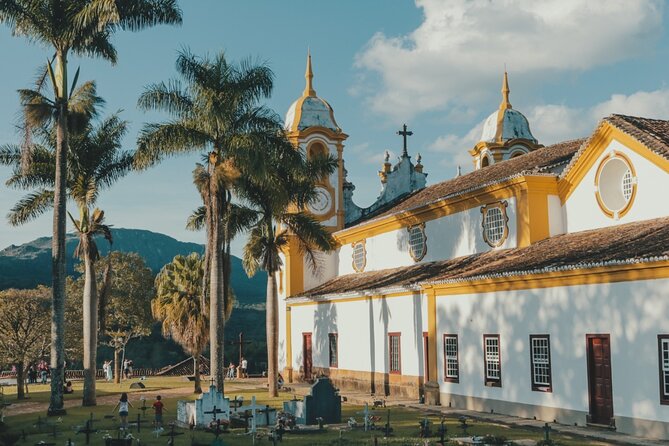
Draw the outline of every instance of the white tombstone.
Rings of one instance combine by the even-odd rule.
[[[196,401],[178,401],[177,410],[177,420],[181,425],[193,426],[202,428],[210,425],[214,419],[213,411],[216,409],[215,419],[219,420],[230,421],[230,406],[228,398],[224,398],[222,393],[217,390],[216,386],[211,385],[208,392],[202,393]]]
[[[256,427],[263,426],[274,426],[276,423],[277,410],[273,408],[261,405],[257,405],[255,397],[254,395],[250,405],[239,407],[236,411],[239,418],[239,413],[243,413],[248,410],[253,415],[249,418],[251,431],[255,433]]]

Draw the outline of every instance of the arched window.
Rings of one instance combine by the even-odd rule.
[[[365,240],[358,242],[353,244],[352,264],[353,268],[356,272],[363,272],[366,265],[366,253]]]
[[[488,155],[483,155],[481,159],[481,168],[483,168],[488,166],[492,163],[490,163],[490,157],[489,159]]]
[[[307,153],[308,160],[316,156],[326,157],[328,154],[328,150],[323,143],[319,142],[314,142],[308,146]]]
[[[409,253],[414,261],[421,261],[426,254],[427,250],[425,228],[425,224],[420,224],[418,225],[412,226],[407,229],[409,237],[408,244]]]
[[[483,237],[486,243],[492,247],[498,247],[502,245],[508,236],[508,217],[506,213],[506,209],[508,204],[505,200],[487,205],[481,208],[481,210],[483,217],[482,223]]]

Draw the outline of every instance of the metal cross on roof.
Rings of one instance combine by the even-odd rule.
[[[408,156],[407,149],[407,136],[412,136],[413,132],[407,130],[407,125],[403,123],[403,130],[398,131],[397,134],[403,137],[403,151],[402,155],[403,157],[407,157]]]

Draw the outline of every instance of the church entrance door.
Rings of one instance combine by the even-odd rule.
[[[312,376],[312,333],[303,333],[303,364],[304,380],[311,380]]]
[[[607,334],[586,335],[587,349],[588,378],[589,392],[589,400],[590,414],[589,421],[597,424],[610,425],[613,415],[613,407],[610,346],[610,336]]]

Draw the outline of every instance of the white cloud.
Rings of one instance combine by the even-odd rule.
[[[607,100],[589,107],[579,108],[556,104],[538,105],[530,108],[527,116],[533,134],[541,144],[548,145],[570,139],[588,136],[593,132],[601,119],[613,113],[660,119],[669,119],[669,88],[664,88],[652,91],[639,91],[630,95],[614,94]],[[449,166],[461,165],[467,171],[471,170],[471,158],[468,151],[480,140],[482,121],[464,135],[449,134],[438,137],[429,147],[430,150],[442,156],[442,165]]]
[[[421,112],[477,102],[490,95],[490,83],[499,78],[505,62],[513,74],[515,83],[549,71],[564,70],[583,70],[629,58],[649,50],[650,44],[661,33],[662,0],[495,0],[416,0],[417,6],[423,9],[424,19],[421,25],[407,36],[391,37],[378,32],[357,56],[355,64],[367,77],[367,85],[351,89],[367,97],[374,110],[395,117],[406,117]]]

